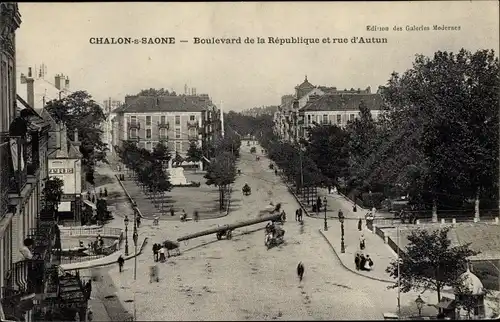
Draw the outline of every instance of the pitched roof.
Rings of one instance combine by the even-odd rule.
[[[18,109],[18,110],[22,110],[26,109],[30,111],[31,112],[29,121],[39,127],[42,128],[50,126],[50,124],[42,117],[41,112],[43,111],[37,111],[31,107],[29,105],[23,98],[18,95],[16,95],[16,105]]]
[[[161,96],[157,97],[151,96],[127,96],[125,99],[125,105],[119,112],[129,113],[158,112],[201,112],[208,108],[211,104],[206,98],[197,96]]]
[[[332,94],[337,92],[337,88],[335,87],[319,86],[315,87],[319,89],[322,91],[326,94]]]
[[[72,143],[68,137],[68,157],[74,159],[78,159],[82,157],[82,155],[79,150],[79,148]]]
[[[381,96],[377,94],[365,94],[367,95],[359,94],[336,94],[334,95],[324,95],[316,97],[310,96],[307,104],[299,110],[302,111],[346,111],[348,110],[355,111],[359,110],[359,106],[362,100],[370,110],[382,110],[383,102]]]
[[[34,86],[34,106],[32,106],[37,112],[42,110],[44,106],[44,101],[46,105],[49,101],[60,98],[59,94],[61,91],[61,98],[66,96],[70,94],[70,90],[64,89],[60,90],[55,87],[55,85],[43,78],[35,78],[33,86]],[[16,85],[17,87],[17,93],[24,101],[28,102],[27,95],[27,83],[22,82],[18,76]]]

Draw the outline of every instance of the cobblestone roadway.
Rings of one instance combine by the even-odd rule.
[[[149,235],[151,243],[171,239],[219,225],[253,218],[271,201],[282,202],[290,221],[285,224],[286,245],[269,250],[264,247],[264,231],[240,235],[240,233],[265,227],[265,223],[236,230],[232,241],[217,241],[213,235],[191,240],[188,245],[181,244],[182,256],[170,258],[166,264],[160,264],[160,283],[149,284],[149,266],[153,264],[151,251],[147,251],[138,257],[137,281],[133,281],[133,261],[127,261],[125,271],[120,275],[114,265],[110,270],[110,274],[118,290],[117,294],[123,302],[136,298],[135,302],[124,304],[130,313],[136,304],[137,320],[235,320],[256,319],[260,320],[277,319],[381,319],[383,312],[393,311],[396,304],[396,291],[386,289],[386,284],[360,277],[343,269],[318,231],[323,222],[307,218],[302,230],[293,219],[293,214],[298,205],[286,188],[268,168],[269,161],[262,157],[260,162],[255,161],[255,157],[248,153],[249,149],[244,143],[239,167],[246,179],[237,181],[234,190],[239,192],[245,181],[252,187],[252,195],[243,199],[241,208],[233,212],[228,217],[200,222],[161,222],[159,227],[152,227],[145,220],[140,233]],[[295,270],[298,261],[303,261],[306,269],[304,282],[298,283]]]

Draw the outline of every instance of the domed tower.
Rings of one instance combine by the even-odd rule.
[[[307,74],[303,83],[295,87],[296,95],[296,99],[300,99],[300,98],[308,93],[316,87],[310,83],[307,78]]]
[[[466,270],[460,277],[461,282],[461,286],[455,290],[455,298],[457,302],[462,303],[462,308],[465,314],[481,318],[485,316],[484,298],[485,294],[485,290],[481,281],[470,269],[470,264],[468,264]]]

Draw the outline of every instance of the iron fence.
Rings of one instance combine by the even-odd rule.
[[[80,227],[69,227],[60,229],[61,237],[65,237],[76,236],[74,237],[83,236],[99,236],[97,235],[108,236],[119,237],[122,233],[122,228],[104,227],[94,228]]]

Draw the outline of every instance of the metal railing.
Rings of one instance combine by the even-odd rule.
[[[169,122],[160,122],[160,121],[157,124],[159,129],[160,128],[166,128],[168,131],[169,127],[170,129]]]
[[[80,236],[99,236],[97,235],[108,236],[119,237],[122,232],[122,228],[102,227],[98,228],[92,227],[94,228],[78,227],[68,227],[60,230],[61,237],[68,237],[73,236],[77,237]]]

